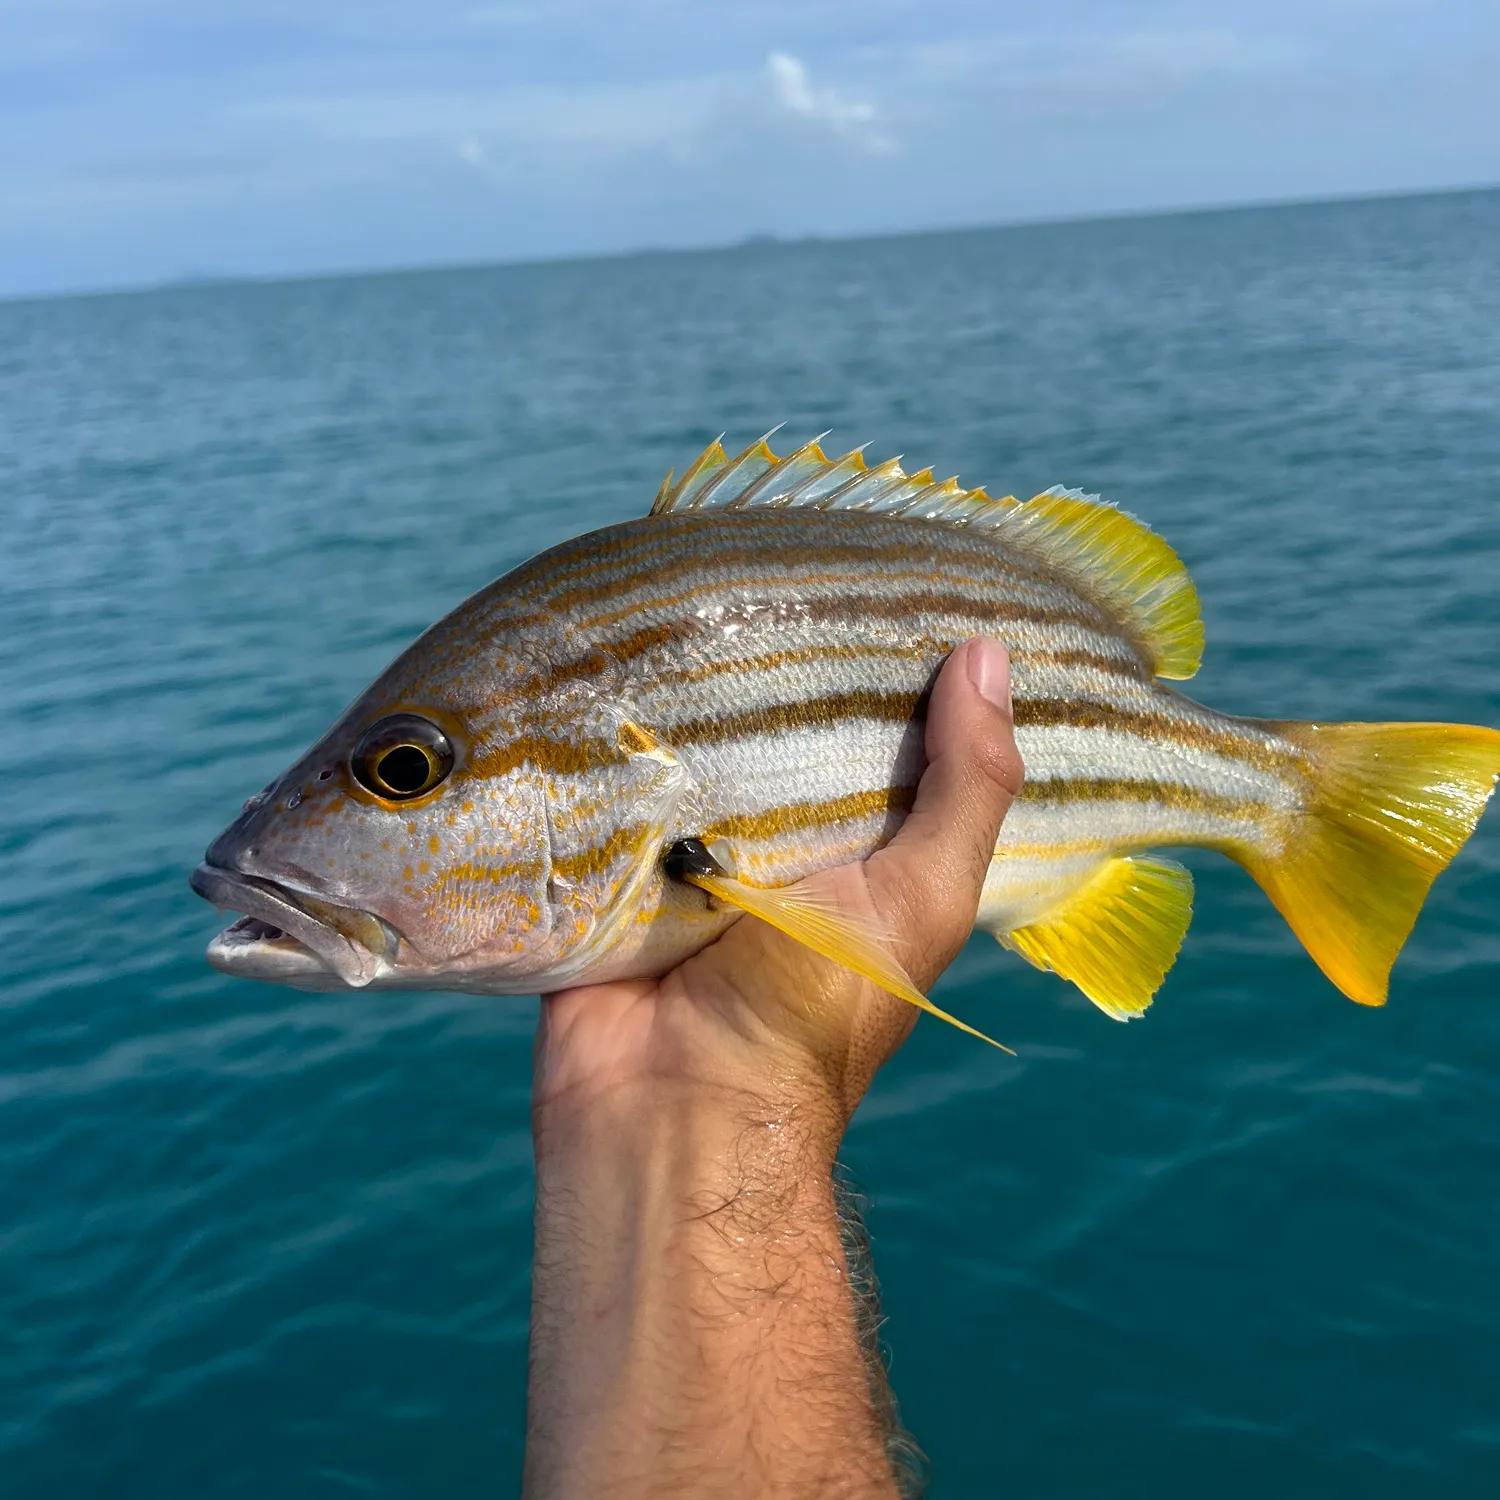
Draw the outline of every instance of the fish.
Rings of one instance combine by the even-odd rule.
[[[798,887],[812,873],[865,858],[891,840],[911,807],[923,767],[924,708],[937,670],[956,645],[978,634],[1001,638],[1011,654],[1015,733],[1026,773],[987,870],[975,925],[1032,965],[1060,976],[1116,1021],[1143,1015],[1176,959],[1192,916],[1193,878],[1161,849],[1198,846],[1227,854],[1255,878],[1333,986],[1361,1005],[1378,1005],[1432,883],[1470,836],[1500,775],[1500,730],[1440,723],[1323,723],[1236,718],[1199,704],[1171,685],[1197,672],[1205,640],[1197,592],[1178,554],[1143,522],[1090,494],[1058,487],[1021,501],[851,453],[827,457],[821,437],[779,458],[764,438],[732,456],[716,441],[680,476],[667,474],[649,514],[562,542],[483,588],[426,631],[210,845],[190,884],[235,920],[210,943],[207,959],[222,972],[311,990],[415,988],[516,995],[665,973],[749,915],[977,1036],[984,1034],[935,1007],[891,955],[890,934],[859,923]]]

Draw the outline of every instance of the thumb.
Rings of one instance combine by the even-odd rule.
[[[1023,767],[1014,737],[1008,654],[1001,642],[977,637],[954,650],[939,672],[930,697],[925,736],[927,763],[911,813],[891,843],[866,862],[867,883],[879,913],[904,946],[908,969],[919,986],[929,987],[970,936],[1001,824],[1022,783]]]

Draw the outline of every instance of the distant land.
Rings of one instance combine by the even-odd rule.
[[[544,265],[602,262],[648,257],[780,250],[802,245],[894,241],[925,237],[1113,222],[1131,222],[1376,202],[1454,198],[1500,193],[1500,182],[1452,187],[1253,200],[1213,204],[925,226],[905,230],[847,234],[758,231],[726,241],[688,245],[640,245],[601,252],[433,262],[383,267],[330,267],[290,273],[261,274],[214,268],[189,267],[169,279],[0,295],[0,305],[104,296],[137,295],[233,284],[291,284],[314,281],[362,279]]]

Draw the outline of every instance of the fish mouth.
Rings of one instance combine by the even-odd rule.
[[[381,919],[362,909],[340,906],[261,877],[252,876],[211,863],[201,863],[188,878],[193,891],[220,909],[242,914],[210,942],[206,955],[212,967],[233,975],[289,984],[306,989],[362,988],[391,971],[400,936]]]

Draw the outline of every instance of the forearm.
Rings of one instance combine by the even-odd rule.
[[[598,1495],[894,1496],[883,1419],[872,1402],[831,1181],[837,1134],[831,1114],[807,1102],[768,1101],[733,1090],[650,1078],[618,1084],[584,1103],[571,1096],[537,1105],[537,1198],[526,1494],[536,1500]]]

